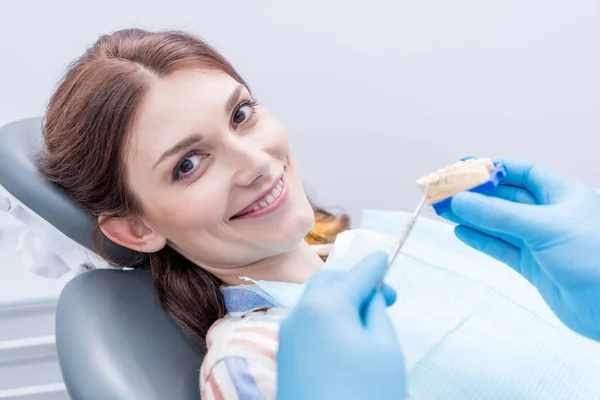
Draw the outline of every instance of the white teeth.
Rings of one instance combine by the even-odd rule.
[[[281,196],[283,189],[283,182],[281,179],[279,182],[270,194],[269,194],[260,201],[253,205],[251,209],[252,212],[258,211],[262,208],[266,207],[274,202],[278,198]]]

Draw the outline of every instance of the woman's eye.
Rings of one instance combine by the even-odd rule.
[[[179,164],[178,164],[173,172],[173,180],[177,180],[182,178],[188,175],[195,170],[198,166],[202,158],[200,155],[196,154],[194,155],[190,155],[181,160]]]
[[[235,124],[239,124],[243,122],[252,115],[252,107],[249,105],[243,105],[237,109],[233,117],[233,121]]]

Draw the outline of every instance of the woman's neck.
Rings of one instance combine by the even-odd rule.
[[[267,258],[246,266],[229,271],[227,275],[223,275],[217,276],[222,280],[224,284],[231,286],[243,284],[247,284],[247,282],[240,279],[240,276],[245,276],[255,280],[282,281],[280,282],[302,283],[306,282],[314,273],[323,268],[324,262],[306,242],[302,241],[295,249],[290,251]]]

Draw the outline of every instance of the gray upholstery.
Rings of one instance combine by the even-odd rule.
[[[70,238],[90,250],[94,251],[92,243],[92,231],[95,225],[93,220],[74,207],[72,202],[60,189],[43,179],[38,172],[34,160],[42,147],[42,139],[41,132],[42,118],[29,118],[14,122],[0,128],[0,184],[17,199]],[[122,261],[130,260],[135,257],[135,253],[119,246],[105,238],[102,242],[103,250],[107,252],[113,260]]]
[[[98,269],[78,275],[67,284],[59,299],[56,318],[56,337],[59,359],[64,380],[72,400],[162,400],[166,399],[199,400],[198,374],[203,354],[188,342],[171,318],[161,309],[148,272],[142,269],[129,271]],[[75,241],[93,251],[90,239],[94,222],[76,209],[68,197],[55,186],[47,182],[38,174],[32,157],[40,150],[41,118],[31,118],[0,127],[0,184],[22,203]],[[127,255],[122,248],[112,247],[113,254]]]

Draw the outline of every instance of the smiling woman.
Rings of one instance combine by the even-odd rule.
[[[245,82],[221,55],[201,40],[183,32],[150,32],[132,29],[101,37],[84,55],[72,64],[49,102],[44,129],[45,151],[41,156],[41,168],[47,178],[61,186],[85,212],[98,219],[100,229],[112,241],[147,256],[138,265],[150,269],[161,303],[193,340],[202,345],[209,327],[223,316],[238,330],[237,313],[254,313],[253,309],[275,306],[259,295],[253,285],[242,285],[241,275],[255,279],[302,283],[323,266],[323,261],[306,243],[320,244],[332,241],[338,232],[348,228],[348,217],[337,217],[310,205],[298,173],[285,128],[255,100]],[[212,376],[211,360],[224,360],[224,345],[230,342],[230,331],[221,329],[211,334],[203,382],[209,382]],[[252,332],[239,334],[238,343],[251,344],[233,355],[250,354],[265,356],[264,347],[253,353]],[[264,381],[273,382],[273,360],[256,361],[272,373]]]

